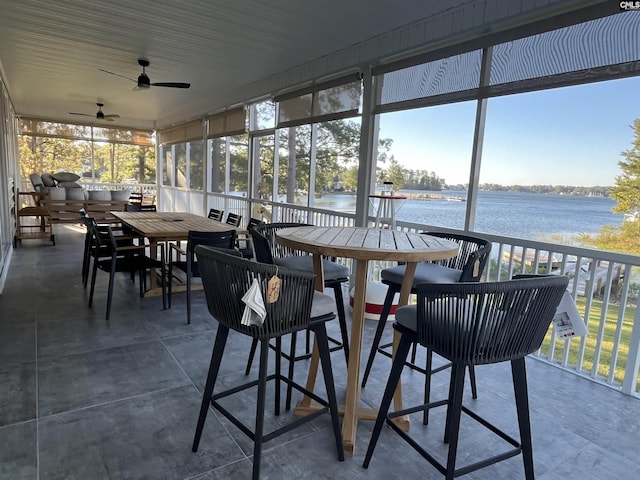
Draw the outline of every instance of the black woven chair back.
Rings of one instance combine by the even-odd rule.
[[[231,225],[235,227],[239,227],[242,219],[242,216],[230,212],[227,216],[226,222],[224,223]]]
[[[417,286],[418,297],[417,308],[417,330],[419,343],[454,362],[474,365],[494,363],[521,358],[539,349],[569,281],[566,276],[546,276],[537,278],[519,279],[500,282],[441,284],[421,284]]]
[[[128,212],[140,212],[142,208],[141,203],[133,203],[131,204],[125,204],[125,211]]]
[[[199,265],[208,308],[211,315],[228,328],[261,339],[273,338],[308,327],[314,290],[314,274],[265,264],[226,254],[219,250],[199,245],[195,250],[197,261]],[[241,299],[252,285],[254,279],[257,279],[267,314],[262,326],[247,326],[240,324],[246,304]],[[280,290],[277,300],[268,304],[268,282],[276,273],[280,281]]]
[[[254,248],[256,255],[256,261],[271,264],[274,258],[283,258],[295,255],[308,255],[308,253],[304,252],[281,245],[276,240],[276,232],[282,229],[287,228],[305,226],[310,226],[309,224],[289,222],[284,223],[263,223],[254,227],[249,230],[252,236],[254,244]]]
[[[236,238],[236,230],[228,230],[230,231],[217,232],[189,231],[188,234],[187,245],[186,250],[188,259],[190,259],[192,263],[191,268],[191,276],[196,277],[200,276],[198,264],[195,260],[195,248],[199,245],[203,245],[216,248],[227,249],[234,249]],[[186,264],[186,262],[176,262],[180,267],[180,264]]]
[[[445,232],[430,231],[422,233],[455,242],[459,244],[459,250],[457,255],[449,259],[434,262],[449,268],[461,270],[462,274],[458,280],[460,282],[479,282],[489,257],[491,250],[491,242],[485,239],[461,234]]]
[[[219,221],[222,221],[224,211],[216,209],[211,208],[208,214],[208,218]]]

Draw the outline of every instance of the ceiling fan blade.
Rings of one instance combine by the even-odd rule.
[[[104,117],[105,121],[106,120],[112,121],[114,119],[119,118],[121,117],[117,114],[105,114]]]
[[[190,88],[190,83],[172,82],[159,82],[155,83],[151,83],[152,86],[168,87],[173,88],[184,88],[182,89]]]
[[[129,77],[127,77],[123,75],[109,71],[102,69],[99,68],[98,70],[112,75],[127,79],[129,80],[137,83],[137,80],[135,80]]]
[[[101,120],[112,122],[114,121],[114,118],[109,118],[112,116],[106,116]]]
[[[69,112],[69,114],[73,115],[88,116],[92,117],[96,115],[81,113],[73,112]]]

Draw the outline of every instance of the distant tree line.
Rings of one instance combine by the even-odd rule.
[[[480,190],[489,191],[525,192],[530,193],[553,194],[572,195],[595,196],[608,196],[612,187],[606,186],[580,186],[558,185],[502,185],[490,183],[480,184]]]

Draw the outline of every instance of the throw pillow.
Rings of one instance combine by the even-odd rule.
[[[75,182],[80,179],[80,178],[81,177],[74,173],[70,172],[58,172],[54,174],[53,173],[53,178],[59,182]]]

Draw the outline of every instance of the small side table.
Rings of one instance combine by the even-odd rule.
[[[378,205],[376,211],[376,216],[374,228],[390,228],[395,230],[395,215],[396,207],[395,202],[400,200],[404,201],[407,197],[395,194],[374,194],[368,196],[373,202],[373,199],[379,199]]]

